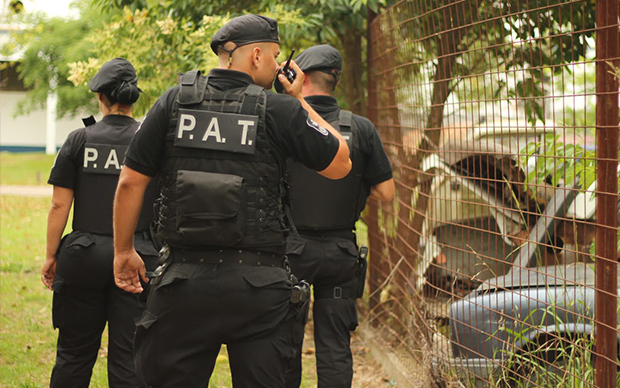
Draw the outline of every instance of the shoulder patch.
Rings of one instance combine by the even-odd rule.
[[[324,136],[328,136],[329,132],[324,128],[318,125],[314,120],[309,117],[307,119],[307,125],[313,128],[318,132]]]

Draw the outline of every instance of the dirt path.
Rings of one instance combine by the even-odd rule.
[[[53,189],[51,185],[38,186],[12,185],[0,185],[0,195],[12,195],[28,197],[51,197]]]
[[[370,351],[356,332],[353,332],[351,347],[353,355],[354,369],[352,388],[373,388],[396,387],[396,384],[370,355]],[[312,320],[307,324],[306,328],[302,358],[304,367],[311,365],[315,368],[315,350],[313,338],[313,329]],[[310,371],[304,370],[304,376],[311,374],[316,380],[316,369]]]

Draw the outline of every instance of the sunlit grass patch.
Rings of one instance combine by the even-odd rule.
[[[46,155],[43,153],[16,153],[0,152],[0,183],[6,185],[46,185],[48,177],[56,155]]]

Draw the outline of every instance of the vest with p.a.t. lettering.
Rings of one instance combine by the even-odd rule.
[[[313,231],[348,230],[354,230],[357,221],[365,205],[368,193],[363,184],[363,173],[365,169],[365,160],[360,151],[359,129],[352,119],[352,112],[341,110],[338,119],[329,123],[338,130],[347,142],[350,150],[350,157],[352,161],[352,168],[347,176],[339,180],[331,180],[306,167],[301,163],[288,159],[286,178],[290,187],[291,212],[294,224],[299,231],[309,230]]]
[[[258,116],[214,112],[186,109],[179,109],[179,116],[174,145],[181,147],[198,148],[202,149],[247,154],[255,154],[256,133],[258,126]]]
[[[283,193],[282,175],[284,162],[279,160],[268,139],[265,121],[266,95],[264,89],[256,85],[223,91],[216,90],[208,85],[208,80],[197,72],[181,75],[179,94],[172,110],[169,132],[166,138],[166,154],[161,171],[160,197],[158,201],[158,238],[172,246],[203,248],[216,247],[234,247],[256,248],[283,245],[286,228],[282,201]]]
[[[74,193],[74,206],[73,229],[85,232],[107,235],[112,235],[112,212],[114,196],[119,176],[127,147],[138,127],[139,123],[133,119],[115,116],[98,122],[84,128],[83,137],[84,143],[76,160],[80,165],[76,166],[78,171]],[[136,230],[141,231],[148,230],[149,223],[152,218],[152,209],[147,202],[153,201],[153,189],[148,189],[145,198],[145,203]]]
[[[81,170],[86,173],[101,174],[119,175],[121,170],[122,165],[128,146],[126,145],[105,144],[91,143],[86,143],[84,149],[84,162]]]

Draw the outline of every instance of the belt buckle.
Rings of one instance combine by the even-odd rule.
[[[342,299],[342,288],[340,287],[334,287],[334,294],[333,292],[334,299]]]

